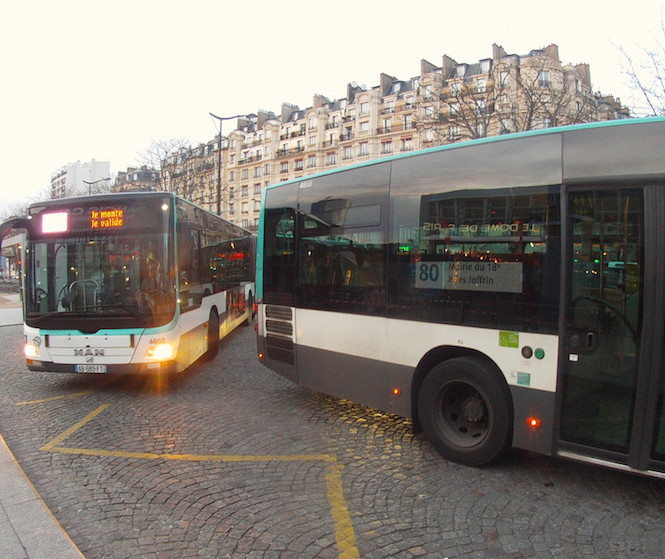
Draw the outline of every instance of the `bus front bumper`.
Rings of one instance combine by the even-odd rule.
[[[165,373],[169,374],[177,371],[176,362],[173,360],[147,363],[87,365],[81,365],[57,363],[27,359],[26,362],[28,370],[32,371],[83,374],[150,374]]]

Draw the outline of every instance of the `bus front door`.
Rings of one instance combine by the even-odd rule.
[[[663,266],[658,263],[665,253],[662,247],[664,212],[656,216],[660,188],[607,188],[572,190],[568,192],[568,260],[569,264],[563,342],[559,435],[559,451],[563,455],[585,456],[643,470],[665,471],[662,399],[663,335]]]

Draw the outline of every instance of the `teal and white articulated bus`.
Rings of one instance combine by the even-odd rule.
[[[78,373],[179,373],[202,356],[215,357],[220,339],[237,326],[251,322],[254,305],[254,239],[249,232],[170,193],[158,192],[137,192],[50,200],[30,205],[27,217],[10,220],[2,225],[5,231],[18,227],[26,229],[23,266],[25,354],[29,370]]]
[[[407,153],[285,182],[265,190],[260,224],[257,263],[258,349],[261,363],[303,386],[410,418],[445,458],[469,465],[486,464],[513,447],[665,478],[665,118],[650,118],[588,124],[500,136]]]

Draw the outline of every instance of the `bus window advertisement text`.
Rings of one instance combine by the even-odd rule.
[[[413,263],[415,270],[415,287],[421,289],[459,290],[516,293],[522,293],[522,272],[523,264],[518,262],[421,262]]]

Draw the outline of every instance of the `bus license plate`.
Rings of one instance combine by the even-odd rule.
[[[107,373],[107,365],[75,365],[75,372],[80,373]]]

